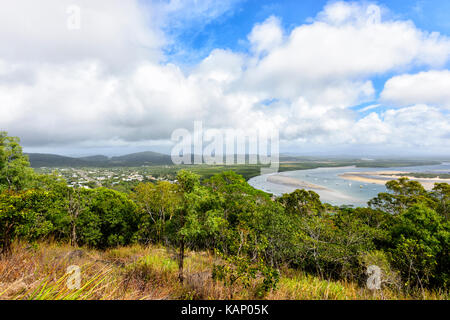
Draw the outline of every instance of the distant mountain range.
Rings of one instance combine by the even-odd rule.
[[[157,165],[172,165],[173,163],[170,155],[149,151],[144,152],[134,153],[121,156],[109,157],[102,155],[98,155],[82,157],[70,157],[53,154],[31,153],[27,153],[32,167],[36,168],[43,167],[47,167],[51,168],[58,167],[133,167]],[[375,159],[377,160],[348,158],[344,159],[332,158],[326,158],[299,156],[281,154],[279,158],[279,162],[302,162],[306,163],[311,162],[322,162],[337,161],[342,163],[342,165],[355,165],[363,167],[379,167],[402,166],[426,165],[439,164],[441,161],[431,160],[412,160],[390,159]],[[193,154],[190,159],[193,161]]]
[[[31,166],[35,168],[44,167],[134,167],[148,165],[165,165],[172,164],[171,158],[169,155],[148,151],[147,152],[143,152],[124,155],[123,156],[109,157],[103,155],[99,155],[83,157],[70,157],[52,154],[31,153],[27,153]]]
[[[144,152],[134,153],[121,156],[108,157],[103,155],[97,155],[82,157],[70,157],[53,154],[33,153],[25,153],[29,156],[30,163],[33,168],[46,167],[52,168],[53,167],[136,167],[148,165],[169,165],[173,164],[172,160],[170,155],[149,151]],[[194,162],[194,155],[191,154],[191,161]]]

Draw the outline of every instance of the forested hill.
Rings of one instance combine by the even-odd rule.
[[[121,156],[109,157],[102,155],[97,155],[82,157],[70,157],[53,154],[33,153],[27,153],[32,167],[36,168],[45,167],[53,168],[54,167],[137,167],[147,165],[173,165],[170,155],[150,151],[144,152],[134,153]],[[384,159],[370,160],[372,161],[357,159],[335,159],[315,158],[280,155],[280,171],[311,169],[319,167],[326,167],[347,166],[354,165],[358,167],[399,167],[440,164],[442,161],[426,160],[412,160],[396,159],[392,160]]]
[[[30,153],[27,154],[29,158],[32,167],[36,168],[43,167],[131,167],[147,165],[157,165],[172,164],[171,157],[168,155],[149,151],[145,152],[135,153],[111,158],[101,155],[85,157],[79,157],[81,158],[63,156],[52,154]]]

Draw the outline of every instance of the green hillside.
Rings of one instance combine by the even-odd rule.
[[[168,155],[147,151],[149,152],[144,152],[109,158],[102,155],[98,155],[78,158],[63,156],[52,154],[30,153],[27,154],[29,158],[31,166],[35,168],[46,167],[126,167],[134,167],[146,165],[157,165],[172,164],[171,157]]]

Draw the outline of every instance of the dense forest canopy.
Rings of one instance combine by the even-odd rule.
[[[388,191],[371,200],[368,208],[341,208],[322,203],[314,191],[300,190],[275,198],[250,186],[243,177],[232,171],[225,171],[202,181],[199,175],[186,170],[180,170],[174,183],[163,181],[152,183],[141,183],[128,194],[102,187],[93,189],[71,188],[60,176],[36,174],[30,167],[27,157],[23,155],[18,139],[0,132],[0,247],[2,256],[11,255],[11,243],[17,239],[32,242],[48,239],[63,242],[70,242],[74,245],[103,249],[135,243],[158,243],[176,249],[178,253],[179,280],[183,283],[183,262],[185,249],[214,251],[221,259],[212,270],[213,277],[231,285],[238,281],[245,282],[257,276],[264,278],[259,292],[263,295],[277,286],[280,267],[286,265],[328,279],[346,279],[364,284],[367,278],[366,271],[369,266],[376,265],[382,270],[382,284],[403,291],[411,291],[432,288],[448,290],[450,263],[449,255],[450,229],[449,219],[450,203],[450,185],[443,183],[437,184],[429,193],[417,182],[404,178],[386,183]]]

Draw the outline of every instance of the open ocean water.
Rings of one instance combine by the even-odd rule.
[[[354,166],[347,167],[325,168],[319,168],[307,170],[301,170],[284,172],[280,173],[281,175],[294,178],[325,187],[333,191],[333,192],[317,190],[313,190],[320,195],[322,202],[326,202],[335,205],[350,205],[363,207],[367,206],[367,202],[371,199],[377,196],[378,193],[387,191],[384,185],[347,180],[338,176],[347,172],[364,172],[387,171],[421,172],[424,173],[450,173],[450,163],[443,163],[439,165],[404,167],[372,168],[358,168]],[[249,184],[255,188],[278,196],[287,193],[293,192],[297,187],[272,183],[267,181],[268,175],[262,175],[249,179]]]

